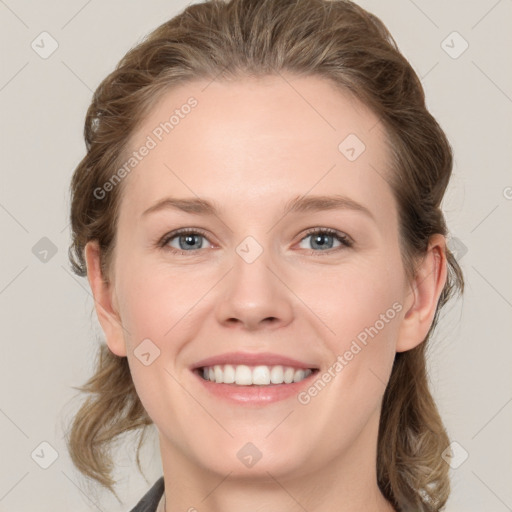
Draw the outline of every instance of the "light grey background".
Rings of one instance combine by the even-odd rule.
[[[1,157],[0,221],[2,228],[0,283],[2,338],[0,361],[0,511],[128,511],[162,472],[156,436],[142,454],[148,482],[138,473],[134,460],[135,445],[121,442],[116,474],[123,506],[107,493],[93,494],[70,463],[63,439],[63,429],[79,404],[72,386],[82,385],[91,374],[99,330],[87,281],[71,274],[67,258],[69,239],[68,213],[69,203],[68,188],[71,174],[84,153],[83,120],[94,89],[130,47],[147,33],[189,4],[185,1],[153,0],[142,2],[78,0],[64,2],[0,0],[1,67],[0,71]],[[512,109],[512,74],[510,68],[512,1],[360,0],[360,4],[383,19],[424,83],[430,109],[445,130],[455,150],[454,175],[444,202],[447,220],[467,282],[466,296],[447,308],[431,349],[430,368],[435,395],[450,434],[460,445],[456,458],[467,452],[470,456],[453,471],[453,493],[447,508],[448,512],[503,512],[512,509],[512,314],[512,240],[510,226],[512,207],[511,139]],[[45,60],[30,47],[33,41],[48,50],[50,40],[40,41],[45,30],[58,42],[58,49]],[[40,239],[46,237],[55,245],[56,255],[41,253]],[[39,464],[51,462],[51,449],[41,442],[49,443],[59,457],[45,470]],[[466,42],[470,47],[454,59]]]

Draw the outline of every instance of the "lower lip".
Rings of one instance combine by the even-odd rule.
[[[238,404],[249,405],[263,405],[287,399],[293,396],[297,396],[299,392],[310,385],[313,377],[314,379],[319,370],[315,370],[301,381],[287,384],[253,385],[247,386],[231,384],[216,383],[202,378],[196,370],[192,372],[201,383],[207,391],[215,396]]]

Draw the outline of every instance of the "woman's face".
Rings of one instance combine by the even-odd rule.
[[[162,454],[177,463],[224,474],[298,475],[333,467],[337,460],[358,460],[366,453],[373,466],[381,401],[396,351],[406,349],[402,325],[413,299],[400,256],[396,205],[388,182],[390,157],[383,130],[376,116],[356,100],[335,89],[321,77],[248,79],[228,83],[196,81],[171,90],[158,102],[130,142],[133,159],[125,168],[121,203],[111,293],[122,326],[108,330],[107,342],[114,353],[127,356],[138,395],[159,430]],[[217,355],[217,364],[232,363],[235,383],[208,382],[195,369]],[[297,383],[246,386],[250,379],[302,378],[300,368],[316,370]],[[166,236],[173,231],[186,228],[194,233]],[[222,374],[228,381],[234,377],[229,368]],[[262,355],[260,359],[243,359],[241,355]],[[252,373],[250,367],[263,366]]]

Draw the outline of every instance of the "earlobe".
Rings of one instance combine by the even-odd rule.
[[[97,241],[93,240],[88,242],[85,247],[84,254],[87,266],[87,276],[94,299],[95,310],[99,321],[106,338],[106,342],[111,352],[119,356],[126,356],[126,349],[120,315],[119,316],[113,284],[105,281],[101,271],[100,262],[100,249]]]
[[[397,352],[411,350],[423,342],[431,326],[437,307],[438,302],[446,281],[447,273],[446,248],[446,241],[444,235],[436,234],[431,237],[427,252],[417,268],[417,272],[414,280],[410,285],[410,291],[408,297],[410,304],[402,321],[396,347]]]

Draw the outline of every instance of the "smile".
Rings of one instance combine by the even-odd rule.
[[[302,381],[311,374],[315,370],[308,368],[299,369],[287,366],[279,365],[270,366],[264,365],[252,366],[240,364],[240,365],[225,364],[225,365],[206,366],[198,369],[204,380],[220,384],[231,384],[239,386],[264,386],[296,383]]]
[[[206,391],[207,397],[246,407],[256,407],[267,406],[273,403],[289,399],[295,400],[299,393],[304,391],[311,383],[319,371],[318,369],[300,369],[277,365],[273,366],[260,365],[253,367],[245,365],[216,365],[197,368],[191,372],[195,377],[202,390]]]

